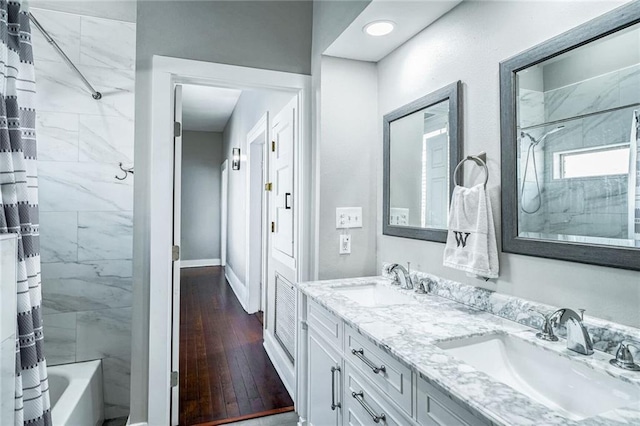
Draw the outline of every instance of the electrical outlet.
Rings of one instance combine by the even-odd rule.
[[[341,235],[340,236],[340,244],[339,253],[342,254],[350,254],[351,252],[351,236],[348,234],[343,234]]]

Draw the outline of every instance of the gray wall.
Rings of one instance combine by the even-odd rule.
[[[182,150],[181,249],[181,260],[208,260],[220,258],[220,186],[222,155],[222,133],[214,132],[184,131],[182,141],[183,145]]]
[[[137,397],[132,400],[131,423],[145,421],[148,415],[147,410],[149,302],[149,193],[149,164],[151,144],[150,135],[151,63],[153,54],[290,72],[310,74],[312,4],[308,2],[272,1],[232,1],[228,2],[178,1],[138,1],[137,6],[135,140],[136,178],[134,190],[134,305],[133,320],[131,393]]]
[[[379,123],[384,114],[418,97],[459,79],[464,82],[465,128],[465,154],[474,154],[483,150],[487,152],[490,175],[488,188],[494,196],[494,220],[500,225],[499,193],[500,169],[499,95],[498,62],[619,6],[621,2],[464,2],[379,63]],[[406,239],[381,235],[382,219],[379,215],[378,230],[378,266],[387,261],[412,261],[412,267],[450,279],[553,305],[587,309],[587,314],[636,327],[640,326],[640,288],[638,284],[638,272],[511,254],[500,253],[500,278],[495,282],[486,283],[442,266],[443,244]],[[381,166],[378,182],[378,210],[382,208]],[[479,173],[467,172],[467,183],[480,178]],[[378,164],[382,163],[382,144],[378,141]]]
[[[320,136],[316,160],[319,171],[319,279],[371,275],[375,274],[375,220],[376,216],[375,189],[376,169],[374,144],[376,140],[377,115],[377,76],[375,64],[371,63],[328,57],[323,57],[321,81],[322,86]],[[336,229],[336,207],[362,207],[363,227],[347,230],[351,235],[351,255],[339,255],[339,237],[343,230]]]
[[[227,267],[231,268],[241,282],[246,285],[246,190],[248,169],[245,162],[241,163],[240,171],[231,170],[232,149],[238,147],[244,157],[247,151],[247,134],[268,110],[271,119],[293,98],[293,93],[268,90],[245,90],[241,95],[230,119],[223,133],[223,159],[229,160],[228,203],[228,216]]]
[[[312,79],[311,119],[312,145],[312,158],[319,158],[322,150],[321,122],[322,82],[322,54],[349,25],[364,9],[372,0],[341,1],[317,0],[313,2],[313,31],[311,55]],[[327,228],[330,224],[325,220],[321,226],[319,182],[320,178],[320,161],[313,161],[311,170],[314,191],[311,208],[313,215],[311,229],[315,229],[314,240],[319,241],[319,244],[311,244],[309,256],[317,261],[311,266],[311,277],[319,277],[321,258],[325,255],[321,253],[321,246],[331,247],[335,230],[335,221],[332,228]],[[325,231],[331,231],[331,236],[324,242],[320,241]],[[331,141],[325,140],[325,145]],[[335,210],[332,216],[335,217]]]

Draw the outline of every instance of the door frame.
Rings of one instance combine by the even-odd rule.
[[[254,313],[263,309],[266,294],[268,257],[268,242],[267,223],[269,219],[268,199],[264,187],[253,188],[252,181],[256,160],[251,153],[254,145],[262,145],[261,154],[262,158],[261,183],[267,183],[269,178],[269,151],[270,131],[269,112],[267,111],[247,134],[246,141],[246,175],[247,189],[245,193],[246,219],[246,234],[245,253],[246,257],[245,284],[247,289],[246,298],[246,309],[248,313]],[[256,234],[251,214],[260,207],[260,232]],[[261,253],[260,260],[256,261],[250,248],[260,245]],[[253,278],[258,267],[260,280],[256,282]],[[260,191],[260,196],[256,197],[255,190]]]
[[[226,158],[221,165],[221,200],[220,207],[221,211],[220,232],[221,239],[220,240],[221,248],[220,246],[221,266],[226,266],[227,248],[228,215],[228,161]]]
[[[182,125],[174,135],[173,189],[173,245],[181,247],[181,215],[182,207],[181,203],[182,167]],[[172,262],[173,285],[172,306],[172,324],[180,324],[180,274],[181,266],[180,255],[178,259]],[[182,123],[182,85],[176,84],[174,87],[174,121]],[[171,424],[177,425],[179,421],[179,385],[171,388],[172,397],[171,400]],[[179,373],[179,346],[173,346],[171,357],[171,370]],[[179,341],[180,335],[180,326],[172,328],[172,339]]]
[[[134,317],[148,318],[149,322],[143,325],[143,335],[148,334],[148,349],[140,348],[140,356],[148,361],[148,371],[132,370],[132,381],[143,380],[147,383],[147,402],[148,424],[165,425],[170,423],[170,378],[172,345],[171,341],[172,269],[171,253],[173,224],[173,174],[166,171],[173,169],[173,88],[175,84],[194,84],[245,89],[257,88],[283,90],[298,95],[300,102],[300,148],[295,159],[298,168],[297,185],[299,189],[298,231],[296,280],[301,281],[311,278],[311,237],[315,218],[311,209],[313,197],[312,173],[311,114],[311,77],[306,75],[160,56],[154,55],[152,62],[152,80],[149,107],[151,111],[151,132],[149,156],[136,158],[137,167],[148,172],[149,203],[150,221],[140,226],[148,227],[149,243],[149,303],[147,312],[143,303],[134,304]]]

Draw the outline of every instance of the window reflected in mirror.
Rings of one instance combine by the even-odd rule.
[[[638,125],[640,106],[640,25],[636,24],[590,43],[516,72],[516,113],[517,117],[518,237],[628,247],[640,247],[640,191]]]

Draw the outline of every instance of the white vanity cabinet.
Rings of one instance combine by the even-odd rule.
[[[309,300],[307,305],[308,343],[307,351],[308,357],[307,386],[307,394],[308,408],[307,417],[309,425],[322,426],[338,425],[342,424],[343,368],[344,364],[342,354],[343,322],[338,318],[316,303]]]
[[[464,407],[458,404],[438,388],[423,378],[405,364],[344,323],[341,319],[313,301],[303,297],[305,302],[302,318],[306,323],[307,334],[305,339],[301,339],[307,358],[307,367],[301,374],[305,375],[306,405],[305,424],[311,426],[371,425],[394,425],[465,426],[488,425],[492,423],[476,417]]]
[[[337,425],[341,423],[342,405],[342,388],[343,360],[339,353],[335,350],[316,332],[311,329],[308,336],[308,369],[308,397],[309,401],[308,410],[309,424],[320,426],[325,425]]]
[[[417,419],[419,424],[431,426],[489,426],[491,423],[475,416],[465,408],[456,403],[448,396],[423,378],[419,378],[417,389]]]

